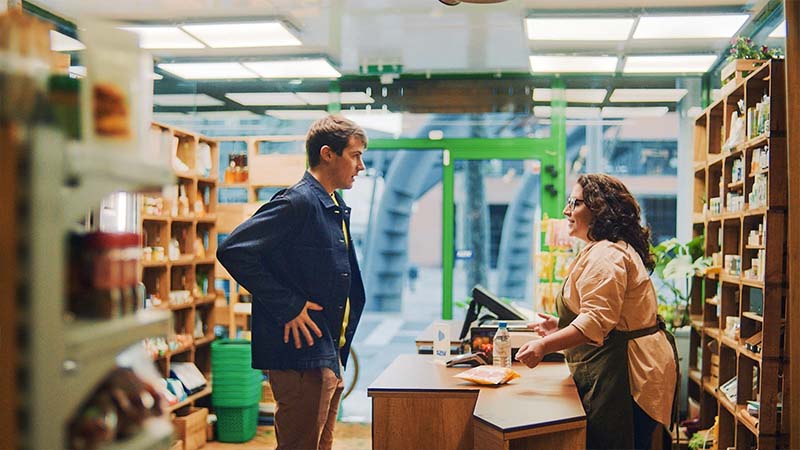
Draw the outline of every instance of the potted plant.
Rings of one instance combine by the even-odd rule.
[[[769,59],[779,59],[783,58],[783,54],[780,48],[775,48],[771,49],[765,45],[757,45],[748,37],[737,36],[731,39],[730,46],[727,59],[729,63],[721,69],[721,76],[723,85],[733,80],[737,84],[742,78]]]
[[[651,251],[655,257],[656,263],[653,273],[660,279],[661,283],[657,290],[659,305],[658,311],[672,329],[679,328],[689,323],[689,302],[693,276],[697,273],[703,273],[706,267],[710,265],[711,258],[704,256],[704,236],[700,235],[685,243],[680,243],[677,238],[672,238],[651,247]]]

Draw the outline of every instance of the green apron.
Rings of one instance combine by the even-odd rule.
[[[585,344],[564,350],[568,366],[576,384],[587,418],[587,449],[630,449],[634,447],[634,424],[632,399],[628,374],[627,341],[655,333],[663,329],[672,346],[677,368],[677,352],[673,335],[666,331],[664,321],[659,317],[656,325],[643,329],[625,332],[612,329],[601,347]],[[563,285],[556,299],[556,306],[559,317],[558,325],[559,329],[569,326],[578,315],[567,307],[563,299]],[[677,405],[675,397],[673,403],[673,411]]]

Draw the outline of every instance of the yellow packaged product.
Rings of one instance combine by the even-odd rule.
[[[504,384],[512,380],[520,377],[520,374],[509,368],[494,366],[482,365],[484,366],[478,366],[455,375],[454,376],[477,384],[486,385],[497,385]]]

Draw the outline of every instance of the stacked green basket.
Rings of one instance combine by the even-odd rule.
[[[257,429],[262,376],[260,371],[251,368],[251,346],[249,341],[243,340],[217,339],[213,342],[211,347],[213,382],[212,401],[217,417],[217,436],[219,441],[226,442],[246,442],[254,437]]]

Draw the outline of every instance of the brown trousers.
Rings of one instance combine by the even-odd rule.
[[[328,368],[304,370],[269,370],[268,375],[276,403],[275,418],[275,430],[277,442],[277,450],[328,450],[332,448],[334,426],[336,422],[344,383]]]

